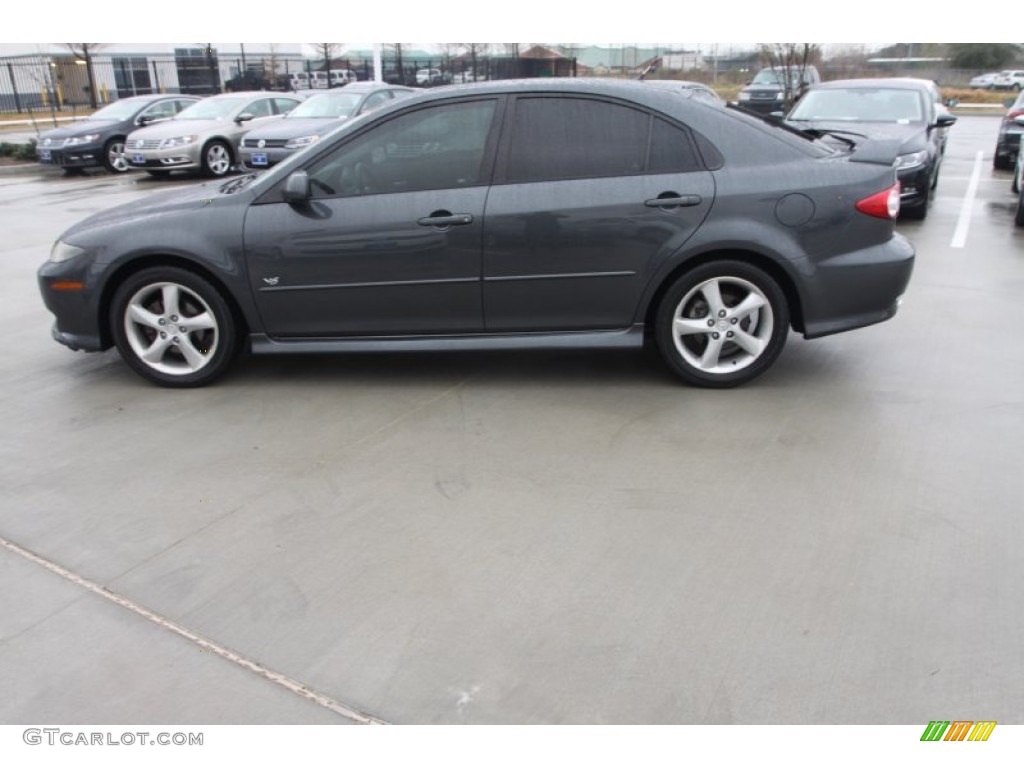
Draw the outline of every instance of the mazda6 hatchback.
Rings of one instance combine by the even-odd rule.
[[[811,339],[891,319],[912,274],[914,248],[893,230],[900,199],[894,163],[900,142],[813,139],[724,105],[636,82],[546,79],[469,84],[427,91],[356,118],[267,172],[166,192],[92,216],[61,234],[37,275],[44,301],[56,318],[52,336],[70,348],[97,352],[115,345],[131,368],[155,384],[176,387],[204,385],[220,377],[244,349],[259,354],[641,346],[648,339],[682,380],[704,387],[730,387],[756,378],[776,361],[791,328]]]

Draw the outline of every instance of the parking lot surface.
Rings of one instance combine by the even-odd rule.
[[[880,325],[811,342],[794,335],[774,368],[751,385],[727,392],[680,386],[652,353],[603,351],[244,358],[220,384],[202,390],[164,390],[145,384],[111,351],[94,355],[70,352],[52,341],[34,272],[63,228],[98,210],[196,180],[41,174],[0,177],[3,356],[0,545],[0,723],[322,723],[359,721],[344,710],[395,723],[926,723],[939,716],[1024,722],[1024,567],[1021,460],[1024,455],[1024,347],[1014,338],[1024,323],[1024,230],[1014,227],[1009,173],[991,170],[998,119],[964,116],[952,130],[936,198],[926,221],[898,224],[918,249],[915,273],[898,316]],[[274,681],[274,674],[314,691],[320,700]]]

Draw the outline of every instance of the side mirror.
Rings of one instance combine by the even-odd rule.
[[[1024,126],[1024,115],[1018,115],[1018,116],[1014,118],[1014,121],[1017,125]]]
[[[136,122],[138,125],[143,126],[147,125],[154,121],[155,117],[143,115],[138,118]]]
[[[307,172],[303,170],[293,172],[287,179],[283,192],[284,200],[289,203],[303,203],[308,201],[311,197],[311,187],[309,177]]]
[[[937,116],[935,124],[936,127],[941,128],[949,127],[957,122],[957,117],[950,114],[942,114]]]
[[[244,122],[250,121],[254,119],[255,115],[248,113],[242,113],[236,117],[235,122],[240,124]]]

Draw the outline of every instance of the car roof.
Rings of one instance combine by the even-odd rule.
[[[927,90],[935,87],[933,83],[923,79],[909,78],[866,78],[842,80],[835,80],[816,84],[812,86],[812,90],[822,90],[847,88],[851,89],[862,88],[883,88],[913,90]]]
[[[404,91],[405,87],[381,83],[374,81],[358,81],[360,82],[351,83],[338,89],[334,89],[328,92],[353,93],[363,93],[376,91],[386,89],[402,88]]]

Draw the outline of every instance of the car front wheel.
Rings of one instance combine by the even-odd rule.
[[[159,385],[169,387],[193,387],[208,384],[224,373],[236,355],[238,338],[235,321],[229,306],[218,290],[205,279],[189,271],[175,267],[152,267],[133,274],[118,287],[113,300],[110,321],[116,346],[124,359],[141,376]]]
[[[105,145],[104,150],[103,163],[105,167],[109,172],[119,174],[129,172],[129,165],[127,157],[125,153],[125,143],[123,138],[113,138]]]
[[[227,145],[220,141],[212,141],[203,149],[202,166],[202,171],[204,175],[214,177],[220,177],[225,175],[230,171],[232,163],[232,159],[230,150]]]
[[[784,293],[776,281],[761,269],[741,261],[723,260],[702,265],[681,276],[670,286],[660,303],[655,322],[655,336],[660,353],[670,368],[688,383],[703,387],[720,388],[731,387],[751,381],[769,368],[780,353],[785,343],[789,324],[789,310]]]

